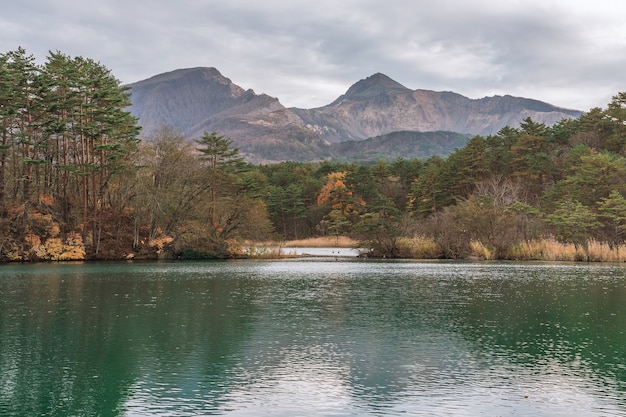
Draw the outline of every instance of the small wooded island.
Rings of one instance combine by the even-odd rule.
[[[127,111],[130,101],[127,89],[102,65],[89,59],[51,52],[44,64],[39,66],[22,48],[0,55],[0,261],[50,261],[91,259],[222,258],[241,256],[249,242],[281,241],[317,237],[349,236],[374,257],[518,259],[621,261],[626,260],[626,93],[618,93],[605,109],[595,108],[578,117],[547,126],[527,118],[518,128],[508,127],[489,137],[476,136],[451,154],[420,160],[399,159],[371,164],[357,164],[330,160],[313,163],[287,162],[265,165],[250,165],[226,136],[207,132],[192,143],[168,125],[153,132],[140,133],[136,119]]]

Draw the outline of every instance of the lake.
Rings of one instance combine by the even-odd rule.
[[[314,258],[271,261],[112,263],[0,265],[0,416],[434,416],[626,416],[626,265],[376,261]]]

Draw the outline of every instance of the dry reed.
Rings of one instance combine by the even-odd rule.
[[[489,247],[484,245],[481,241],[470,241],[470,247],[471,253],[470,257],[482,259],[487,260],[491,260],[495,259],[495,250],[490,249]]]
[[[509,252],[509,258],[517,260],[533,260],[556,261],[580,261],[603,262],[626,262],[626,248],[624,245],[611,247],[606,243],[596,241],[592,240],[587,243],[587,250],[582,246],[577,246],[570,243],[562,243],[552,239],[539,240],[521,244],[511,248]]]
[[[397,243],[399,256],[403,258],[422,259],[436,259],[441,257],[441,250],[438,244],[432,238],[421,236],[417,236],[410,238],[400,238]]]
[[[327,237],[317,237],[305,239],[287,241],[283,242],[282,247],[333,247],[350,248],[354,248],[358,246],[358,242],[348,237],[342,236],[334,237],[336,236],[331,236]]]

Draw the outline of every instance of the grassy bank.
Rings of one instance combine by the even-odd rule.
[[[594,241],[588,242],[586,246],[576,246],[572,244],[562,243],[552,239],[543,239],[518,244],[510,247],[503,256],[498,259],[495,248],[478,241],[473,241],[468,244],[463,252],[459,253],[459,258],[491,260],[545,261],[592,262],[626,262],[626,245],[611,247],[605,243]],[[245,257],[262,259],[285,258],[298,256],[288,248],[302,248],[306,247],[319,248],[337,247],[346,248],[358,248],[358,242],[347,237],[319,237],[307,239],[277,242],[277,241],[233,243],[229,248],[232,253]],[[411,238],[398,238],[398,254],[400,258],[409,259],[443,259],[447,257],[444,250],[433,238],[418,236]]]
[[[471,241],[467,250],[461,257],[465,258],[490,260],[503,259],[508,260],[531,261],[612,262],[626,262],[626,245],[620,245],[611,247],[605,243],[590,240],[585,246],[558,242],[553,239],[544,239],[526,242],[509,247],[504,256],[498,257],[494,248],[479,241]],[[445,258],[443,249],[433,239],[424,237],[400,239],[399,243],[401,256],[405,258],[426,259]]]
[[[540,240],[526,243],[510,248],[510,258],[518,260],[570,261],[607,262],[626,262],[626,246],[622,245],[610,247],[608,244],[595,241],[588,241],[587,248],[580,246],[576,246],[572,244],[561,243],[551,239]]]

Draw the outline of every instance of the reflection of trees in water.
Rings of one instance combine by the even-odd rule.
[[[227,391],[229,359],[241,345],[254,317],[249,294],[255,288],[235,288],[246,283],[239,280],[226,281],[222,279],[171,279],[155,280],[129,274],[112,279],[102,276],[68,276],[56,275],[16,282],[0,305],[0,328],[3,332],[0,347],[0,414],[45,415],[115,415],[121,413],[133,385],[139,383],[151,387],[168,385],[173,389],[184,378],[204,378],[208,385],[205,395],[217,387],[216,394]],[[181,397],[192,393],[178,392]]]
[[[404,281],[399,285],[382,276],[366,276],[346,277],[338,273],[331,278],[321,276],[316,279],[290,279],[268,289],[272,294],[265,299],[263,312],[255,324],[255,332],[251,335],[243,366],[252,375],[262,375],[278,397],[281,393],[280,380],[297,380],[317,378],[322,388],[331,378],[357,406],[372,411],[383,410],[402,402],[405,397],[418,383],[426,390],[435,389],[444,373],[449,372],[465,342],[443,330],[446,313],[442,310],[443,304],[430,299],[432,293],[419,282]]]
[[[470,388],[479,374],[496,363],[541,369],[543,363],[555,363],[613,379],[624,389],[624,369],[614,365],[626,363],[622,347],[626,344],[623,326],[626,292],[620,268],[545,267],[486,264],[415,265],[386,263],[291,263],[285,271],[258,272],[266,266],[282,263],[203,264],[196,272],[186,264],[164,264],[142,272],[142,267],[85,265],[82,273],[71,272],[72,268],[48,266],[48,273],[33,277],[4,279],[0,283],[0,414],[19,413],[37,415],[117,415],[129,410],[158,410],[184,402],[199,405],[204,410],[220,410],[239,397],[272,394],[289,402],[299,399],[298,389],[326,389],[337,392],[368,412],[387,410],[406,401],[406,395],[428,395],[461,386]]]
[[[510,277],[481,278],[462,281],[460,290],[471,295],[472,301],[459,310],[456,319],[459,328],[468,340],[475,342],[478,349],[495,360],[502,356],[511,363],[529,367],[556,363],[569,368],[576,374],[596,373],[601,378],[608,377],[614,379],[620,390],[626,387],[626,369],[614,365],[626,362],[626,353],[622,348],[626,343],[626,336],[623,331],[623,318],[626,313],[626,288],[623,284],[623,271],[619,268],[589,268],[577,266],[563,267],[529,267],[521,270]]]

